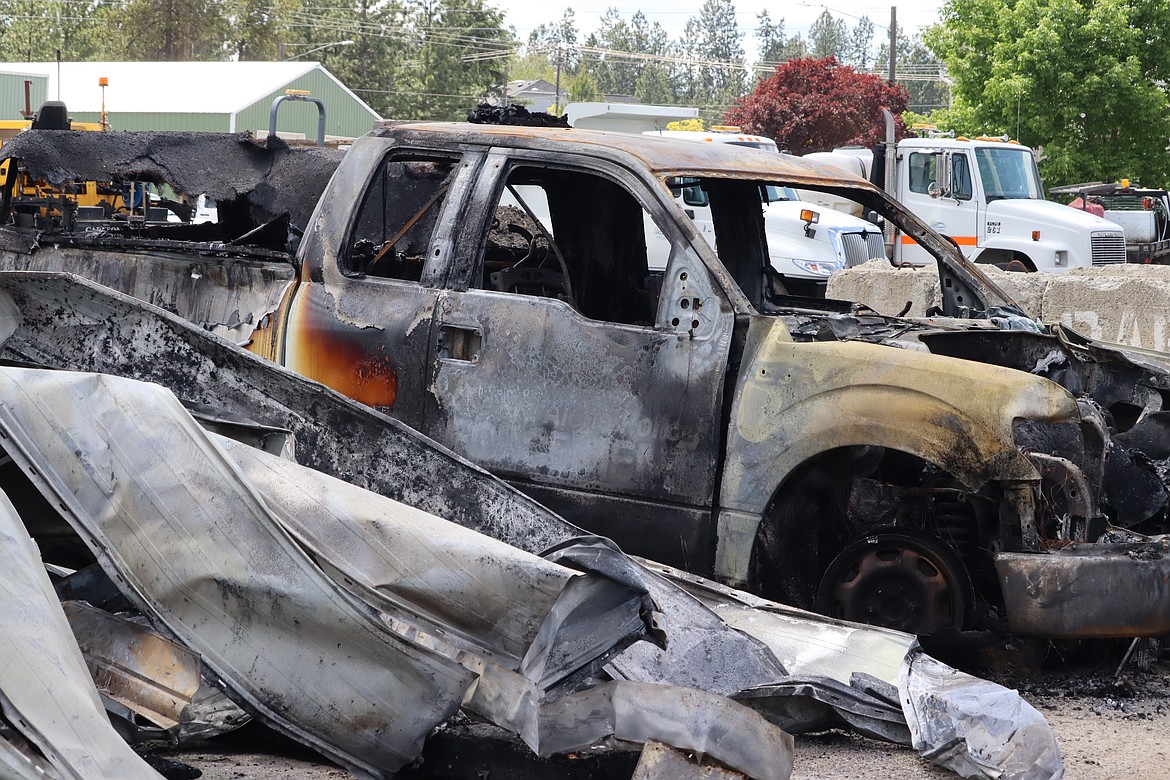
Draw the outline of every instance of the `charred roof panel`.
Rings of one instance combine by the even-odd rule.
[[[721,178],[754,178],[783,180],[797,184],[834,187],[851,186],[871,191],[876,189],[865,180],[836,167],[808,161],[798,157],[725,144],[699,144],[658,137],[593,130],[443,123],[405,123],[376,132],[385,137],[413,136],[423,138],[428,134],[460,137],[466,143],[501,146],[548,148],[552,146],[585,145],[612,158],[631,154],[659,176],[689,175]]]

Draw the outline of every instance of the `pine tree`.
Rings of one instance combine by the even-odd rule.
[[[810,54],[811,58],[820,59],[831,56],[839,59],[848,47],[848,32],[846,23],[842,20],[835,18],[828,10],[824,10],[814,22],[809,31]]]
[[[417,56],[417,48],[406,30],[406,12],[399,2],[378,2],[374,0],[313,0],[312,8],[302,10],[292,17],[302,34],[300,40],[286,42],[286,57],[297,57],[299,52],[313,51],[308,57],[319,62],[382,116],[402,119],[414,93],[405,82],[410,71],[407,61],[411,51]],[[338,45],[345,40],[355,41],[352,45]]]
[[[687,21],[681,48],[686,56],[701,62],[685,66],[679,75],[684,79],[685,89],[683,93],[684,100],[698,104],[702,110],[722,114],[731,102],[746,93],[746,74],[742,42],[743,34],[739,31],[735,16],[735,9],[731,0],[705,0],[698,16]],[[710,63],[737,63],[740,67],[714,67]]]
[[[950,106],[950,90],[948,84],[943,80],[944,64],[932,53],[919,36],[909,37],[899,26],[897,41],[897,59],[896,76],[900,76],[899,81],[909,92],[908,110],[923,114]],[[889,52],[888,47],[881,47],[875,62],[875,71],[888,73]],[[904,78],[911,74],[914,79]]]
[[[543,52],[555,70],[559,61],[562,74],[576,74],[580,61],[580,54],[578,50],[579,36],[572,7],[566,9],[558,22],[551,24],[541,24],[530,33],[528,47],[530,51]]]
[[[642,71],[635,88],[635,96],[640,103],[656,105],[674,105],[677,101],[677,97],[668,74],[662,66],[655,64],[648,64]]]
[[[228,27],[223,5],[213,0],[131,0],[125,6],[104,6],[99,10],[100,22],[108,36],[102,37],[95,53],[100,58],[121,60],[125,59],[149,61],[196,61],[224,59]]]
[[[585,46],[613,51],[650,55],[663,55],[668,49],[668,35],[659,23],[650,23],[641,11],[636,12],[628,22],[621,18],[616,8],[610,8],[602,17],[599,29],[587,38]],[[584,65],[595,79],[603,93],[635,94],[638,82],[647,64],[647,60],[602,53],[584,58]]]
[[[808,46],[803,37],[798,34],[786,38],[785,29],[785,22],[782,18],[773,23],[766,9],[758,15],[757,39],[759,43],[759,57],[757,65],[770,69],[789,60],[808,56]]]
[[[226,17],[229,31],[228,48],[239,61],[285,59],[294,55],[295,51],[284,51],[281,44],[295,39],[290,24],[292,15],[300,11],[300,3],[296,0],[229,0],[226,4]]]

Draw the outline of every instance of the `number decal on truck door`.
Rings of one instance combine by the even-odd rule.
[[[987,224],[987,228],[986,232],[989,234],[997,234],[1001,232],[1001,222],[993,222],[989,221]]]

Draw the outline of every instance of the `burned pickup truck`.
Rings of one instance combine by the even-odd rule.
[[[784,156],[660,139],[565,129],[404,123],[366,136],[340,162],[306,222],[282,218],[252,229],[223,218],[225,234],[193,241],[187,226],[40,224],[0,228],[3,269],[72,271],[165,308],[398,419],[510,482],[578,525],[616,540],[625,550],[837,616],[925,634],[978,626],[1063,637],[1159,635],[1170,631],[1170,556],[1164,542],[1139,534],[1164,530],[1166,491],[1152,458],[1115,442],[1114,432],[1158,418],[1170,386],[1165,356],[1124,352],[1039,325],[932,231],[863,180]],[[824,191],[856,200],[906,231],[938,258],[946,309],[927,321],[879,317],[857,306],[789,297],[769,267],[760,188],[774,185]],[[225,203],[238,196],[165,162],[176,148],[148,137],[26,133],[3,148],[33,177],[151,180]],[[672,190],[696,187],[709,200],[716,239],[713,249],[672,198]],[[664,273],[650,272],[646,236],[659,230],[671,247]],[[312,194],[325,182],[319,174],[300,183]],[[817,212],[810,207],[806,230],[817,231]],[[225,148],[251,142],[222,137]]]

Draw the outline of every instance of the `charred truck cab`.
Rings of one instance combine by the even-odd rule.
[[[754,150],[583,130],[450,124],[401,124],[361,138],[342,160],[307,222],[294,259],[295,276],[233,321],[251,323],[247,348],[382,410],[505,479],[582,527],[614,538],[625,550],[840,617],[927,634],[980,626],[1062,637],[1159,635],[1170,631],[1170,555],[1159,541],[1132,532],[1152,530],[1156,507],[1117,536],[1118,512],[1102,491],[1112,443],[1110,404],[1129,403],[1139,416],[1158,412],[1170,375],[1157,357],[1138,358],[1041,327],[948,243],[867,182],[835,168]],[[895,224],[938,258],[945,310],[925,321],[880,317],[854,305],[787,297],[771,270],[760,193],[763,186],[788,186],[852,199]],[[3,266],[69,270],[53,236],[15,237],[5,228]],[[706,241],[671,192],[698,186],[709,201],[716,242]],[[647,259],[647,225],[660,231],[671,247],[664,272],[653,271]],[[205,272],[202,299],[233,295],[230,282]],[[74,257],[86,240],[68,239]]]

